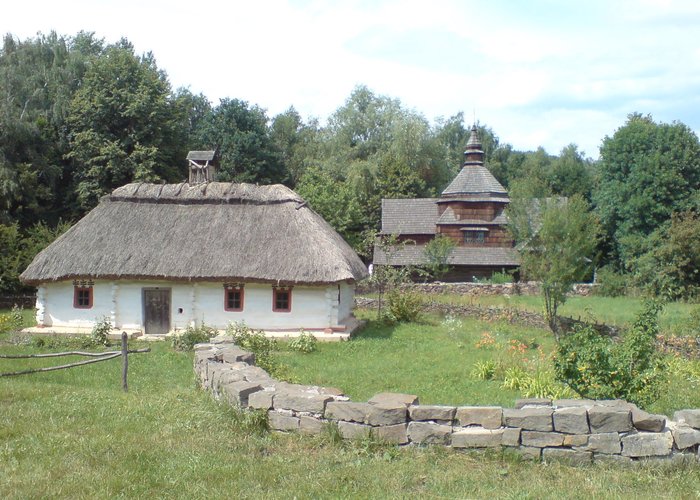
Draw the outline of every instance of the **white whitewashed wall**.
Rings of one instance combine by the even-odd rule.
[[[37,296],[37,323],[44,326],[65,327],[91,327],[98,318],[107,317],[115,328],[142,329],[143,323],[142,288],[171,288],[171,328],[178,330],[186,328],[189,324],[204,324],[223,330],[229,323],[243,321],[252,328],[270,330],[324,329],[341,327],[350,315],[354,302],[354,286],[343,283],[326,286],[293,286],[291,312],[272,312],[273,290],[271,285],[247,283],[244,288],[244,306],[241,312],[224,311],[224,283],[171,283],[163,281],[95,281],[93,289],[93,306],[89,309],[73,308],[74,289],[72,281],[56,283],[48,283],[39,288]]]

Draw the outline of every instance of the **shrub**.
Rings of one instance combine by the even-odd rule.
[[[477,361],[474,365],[474,367],[471,373],[473,377],[479,380],[489,380],[493,379],[496,374],[496,370],[497,366],[494,360],[487,360],[485,361]]]
[[[256,365],[267,371],[271,376],[276,377],[281,374],[283,370],[274,356],[273,351],[277,350],[277,342],[273,339],[267,338],[262,330],[253,330],[243,323],[230,323],[226,331],[226,335],[231,337],[235,344],[246,350],[253,352],[256,356]]]
[[[596,282],[597,286],[592,289],[595,295],[611,297],[626,296],[629,281],[631,280],[631,276],[616,272],[611,266],[604,266],[596,272]]]
[[[5,333],[18,331],[22,328],[23,324],[22,309],[16,306],[8,313],[0,314],[0,334]]]
[[[631,327],[619,343],[602,336],[590,326],[578,326],[571,335],[561,339],[554,362],[557,379],[565,383],[578,394],[584,397],[595,399],[611,399],[622,398],[645,407],[658,398],[664,375],[662,359],[656,348],[658,329],[657,319],[661,307],[657,302],[647,301]]]
[[[388,310],[388,316],[391,321],[400,322],[414,322],[419,318],[422,304],[422,298],[416,293],[394,289],[387,294]]]
[[[108,335],[112,330],[112,326],[110,321],[107,317],[103,317],[98,319],[92,329],[91,336],[91,340],[94,345],[108,346],[109,342]]]
[[[212,337],[216,336],[216,330],[203,324],[199,326],[188,326],[185,331],[181,334],[173,336],[172,343],[173,348],[180,351],[191,351],[197,343],[207,343]]]
[[[290,349],[302,353],[310,353],[316,351],[317,347],[317,340],[313,334],[307,332],[302,329],[299,334],[299,336],[290,341],[289,344]]]

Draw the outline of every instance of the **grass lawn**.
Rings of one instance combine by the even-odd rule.
[[[123,497],[194,498],[217,495],[245,498],[322,498],[455,497],[557,498],[697,497],[700,472],[698,467],[669,468],[655,464],[633,469],[598,466],[571,468],[564,465],[524,463],[501,453],[486,455],[462,453],[436,447],[426,449],[385,447],[369,442],[335,444],[328,439],[254,432],[236,411],[219,404],[194,386],[191,354],[173,352],[166,343],[152,343],[153,352],[130,357],[130,393],[122,393],[119,382],[120,364],[115,360],[65,371],[0,379],[0,490],[4,498],[102,498]],[[0,337],[1,353],[37,352],[35,347],[8,345],[6,335]],[[3,371],[50,362],[2,360]]]
[[[591,318],[600,322],[619,326],[623,326],[634,320],[636,314],[641,310],[643,299],[632,297],[606,297],[592,296],[586,297],[574,296],[567,299],[559,311],[561,315],[584,319]],[[471,296],[451,294],[436,294],[427,296],[426,300],[455,304],[465,304],[517,308],[537,312],[543,312],[543,300],[541,296]],[[680,302],[667,303],[659,318],[660,329],[667,331],[680,329],[688,319],[691,311],[699,307],[698,304]]]
[[[398,448],[369,442],[335,443],[327,436],[313,437],[260,432],[255,419],[215,401],[194,385],[191,354],[173,351],[167,343],[148,343],[153,352],[130,356],[129,393],[120,389],[120,362],[115,360],[63,371],[0,379],[0,491],[4,498],[101,498],[124,497],[189,498],[220,495],[248,498],[373,498],[402,497],[609,498],[648,497],[661,498],[696,497],[700,495],[700,467],[651,464],[629,469],[600,464],[584,468],[521,462],[511,455],[464,453],[442,448]],[[486,331],[503,346],[513,339],[551,351],[553,344],[547,331],[463,319],[460,326],[430,316],[420,323],[388,327],[372,323],[351,342],[319,345],[319,351],[306,355],[282,351],[279,358],[298,381],[338,386],[358,401],[384,390],[417,393],[423,403],[511,405],[519,393],[501,389],[499,381],[478,381],[471,374],[474,363],[504,356],[502,350],[474,347]],[[652,410],[667,413],[677,408],[700,407],[697,363],[682,362],[689,369],[674,372],[674,383]],[[0,333],[0,354],[59,351],[61,346],[39,348],[30,340],[18,346],[13,335]],[[0,360],[0,372],[65,362],[55,360]]]

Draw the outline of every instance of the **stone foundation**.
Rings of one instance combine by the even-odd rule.
[[[630,463],[648,460],[697,461],[700,441],[700,409],[677,411],[672,421],[663,415],[650,414],[625,401],[523,399],[517,401],[514,408],[436,405],[420,405],[417,395],[382,393],[365,402],[352,402],[337,388],[300,385],[276,380],[254,364],[255,356],[231,343],[208,343],[195,346],[194,366],[197,382],[215,396],[241,408],[259,409],[267,412],[270,429],[277,431],[320,434],[327,425],[335,425],[343,439],[364,439],[369,437],[398,445],[438,445],[461,449],[509,449],[526,459],[563,461],[578,465],[599,461]]]

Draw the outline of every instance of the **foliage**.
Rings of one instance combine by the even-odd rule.
[[[672,214],[670,221],[664,224],[647,238],[649,249],[641,256],[633,262],[638,283],[643,286],[655,296],[666,300],[689,299],[699,296],[700,290],[700,235],[700,219],[695,211],[689,211],[682,213]]]
[[[607,257],[619,268],[629,267],[630,262],[646,250],[645,240],[676,212],[682,212],[696,204],[692,194],[700,188],[700,141],[690,128],[679,122],[668,124],[654,122],[651,116],[636,113],[628,116],[627,122],[610,137],[606,136],[600,151],[600,183],[594,197],[597,212],[604,228]]]
[[[69,131],[70,150],[66,155],[75,165],[76,194],[82,207],[88,209],[96,205],[99,197],[115,188],[134,181],[149,182],[173,182],[181,180],[184,173],[184,144],[178,143],[177,127],[181,120],[178,107],[172,103],[170,86],[164,73],[158,70],[152,53],[137,57],[131,44],[124,39],[105,50],[104,55],[93,62],[86,71],[83,83],[75,93],[70,105],[67,120]]]
[[[394,288],[387,293],[388,319],[394,322],[415,322],[419,318],[423,301],[421,296],[414,292]]]
[[[519,198],[514,201],[509,208],[511,220],[509,228],[520,250],[521,262],[521,275],[528,279],[540,281],[545,305],[545,316],[551,329],[557,338],[559,334],[557,315],[560,305],[566,301],[566,295],[572,288],[573,284],[585,278],[590,269],[590,265],[596,246],[598,235],[598,225],[596,217],[589,211],[587,203],[581,196],[575,195],[567,200],[552,198],[535,200]]]
[[[632,279],[631,275],[626,274],[616,271],[610,264],[597,270],[596,275],[596,286],[593,290],[593,293],[600,296],[611,297],[615,297],[624,296],[627,292],[629,283]]]
[[[280,365],[274,353],[277,349],[277,340],[266,337],[262,330],[255,330],[250,328],[242,322],[228,324],[226,331],[226,335],[232,338],[233,342],[242,348],[252,352],[255,354],[256,365],[268,372],[271,376],[275,377],[284,378],[284,367]]]
[[[496,371],[497,366],[495,360],[486,360],[484,361],[477,361],[474,366],[471,372],[472,377],[478,380],[490,380],[494,378]]]
[[[664,378],[664,372],[662,359],[656,348],[658,329],[657,318],[662,306],[655,302],[648,301],[632,326],[619,343],[598,334],[591,326],[579,327],[570,335],[561,339],[554,362],[557,378],[571,387],[575,392],[583,397],[595,399],[624,399],[646,407],[658,398]]]
[[[482,278],[474,277],[473,280],[475,283],[494,284],[506,284],[513,283],[514,280],[512,272],[504,271],[494,272],[490,277]]]
[[[378,293],[377,310],[377,314],[379,319],[383,318],[382,305],[384,295],[399,287],[401,285],[410,281],[412,274],[414,270],[412,266],[375,265],[371,274],[367,279],[367,283]],[[394,255],[398,252],[406,245],[413,243],[408,241],[399,241],[396,235],[377,235],[374,233],[370,233],[367,239],[373,241],[375,252],[379,251],[384,253],[387,257],[387,261],[391,262]],[[397,304],[401,300],[397,298]]]
[[[109,319],[106,316],[98,319],[92,329],[90,338],[91,338],[92,343],[96,345],[107,346],[109,345],[109,340],[108,336],[112,330],[112,325]]]
[[[19,281],[19,275],[31,262],[37,253],[68,229],[68,224],[60,222],[54,229],[40,222],[23,230],[15,223],[8,225],[0,224],[0,247],[3,251],[0,255],[0,295],[17,295],[30,289]]]
[[[196,134],[196,144],[201,148],[218,150],[220,157],[220,161],[218,177],[220,181],[227,181],[265,184],[288,183],[288,173],[269,134],[268,125],[268,118],[264,110],[258,106],[239,99],[224,98],[212,111],[203,118]]]
[[[24,319],[23,321],[22,309],[15,306],[9,313],[0,314],[0,334],[18,331],[22,328]]]
[[[449,270],[448,260],[456,244],[453,239],[444,235],[438,234],[424,246],[424,252],[427,262],[424,266],[428,274],[434,279],[438,280],[444,276]]]
[[[189,351],[193,350],[195,345],[199,343],[206,343],[217,334],[215,329],[202,323],[202,324],[198,326],[188,325],[184,332],[173,336],[171,341],[174,349],[180,351]]]
[[[293,350],[298,352],[307,354],[313,352],[317,350],[317,339],[312,333],[302,330],[299,332],[299,336],[293,339],[289,343],[289,347]]]

